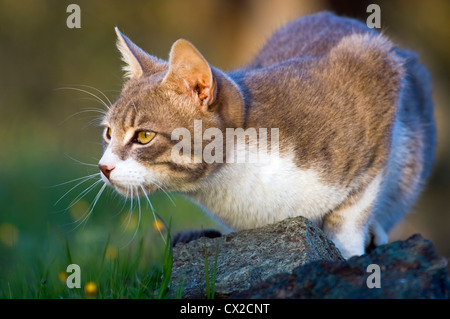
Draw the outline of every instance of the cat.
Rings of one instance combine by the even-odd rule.
[[[424,186],[432,166],[436,141],[429,73],[414,53],[394,46],[387,38],[356,20],[337,16],[329,12],[321,12],[294,20],[275,32],[249,64],[237,70],[226,73],[210,65],[200,52],[188,40],[180,39],[173,44],[167,62],[146,53],[116,28],[118,48],[122,56],[126,80],[119,97],[111,106],[104,118],[104,153],[99,163],[103,181],[122,194],[146,195],[161,189],[181,193],[191,198],[234,230],[254,228],[301,215],[316,223],[346,258],[364,253],[369,245],[377,246],[388,242],[387,233],[411,208]],[[238,163],[229,160],[239,148],[252,153],[256,145],[248,139],[240,140],[217,161],[208,162],[201,158],[202,152],[214,138],[203,138],[210,128],[225,134],[227,128],[255,129],[260,136],[261,129],[278,129],[278,137],[268,140],[268,152],[258,154],[258,161]],[[194,150],[195,121],[201,121],[200,153]],[[181,160],[173,160],[174,148],[177,144],[191,150],[180,155]],[[181,128],[192,134],[180,140],[174,137],[173,131]]]

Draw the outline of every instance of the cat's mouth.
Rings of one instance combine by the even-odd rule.
[[[119,193],[124,196],[128,198],[132,198],[139,197],[154,190],[150,187],[149,187],[142,181],[138,182],[137,180],[133,179],[129,179],[121,180],[115,177],[111,174],[112,170],[106,171],[105,175],[105,169],[101,169],[101,178],[105,184],[115,189]]]
[[[158,188],[139,184],[140,185],[130,184],[121,184],[110,181],[107,184],[112,187],[119,193],[124,196],[130,198],[134,198],[139,197],[143,195],[155,192]]]
[[[109,186],[113,188],[119,193],[124,196],[128,198],[136,198],[148,194],[155,192],[159,189],[156,185],[154,185],[134,184],[134,183],[125,184],[116,182],[109,180],[108,180],[104,182]]]

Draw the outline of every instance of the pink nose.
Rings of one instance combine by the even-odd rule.
[[[106,178],[109,180],[110,176],[110,174],[115,168],[116,167],[111,167],[107,165],[99,165],[99,168]]]

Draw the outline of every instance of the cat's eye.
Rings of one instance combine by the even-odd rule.
[[[136,138],[137,142],[141,144],[147,144],[155,137],[156,133],[151,131],[139,131]]]
[[[110,127],[106,127],[105,130],[104,137],[105,135],[105,140],[109,142],[111,139],[111,134],[112,132]]]

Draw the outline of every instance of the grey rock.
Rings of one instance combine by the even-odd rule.
[[[204,298],[206,289],[205,268],[205,251],[208,257],[209,275],[211,280],[217,253],[217,261],[215,286],[216,298],[226,298],[235,293],[249,289],[252,284],[262,282],[272,276],[283,273],[290,275],[295,267],[320,260],[338,262],[344,260],[339,251],[330,240],[328,240],[321,230],[308,220],[302,217],[287,219],[278,223],[260,228],[232,233],[218,238],[202,238],[185,244],[181,243],[174,247],[173,254],[173,265],[171,290],[176,291],[180,285],[183,285],[183,298]]]
[[[248,290],[233,294],[231,298],[353,298],[391,298],[400,299],[433,298],[450,298],[450,282],[447,267],[447,260],[438,255],[431,241],[425,239],[417,234],[404,241],[399,241],[378,247],[370,253],[357,257],[353,257],[346,261],[317,261],[295,268],[291,274],[278,274],[264,281],[256,283]],[[367,272],[367,267],[372,264],[380,266],[380,288],[368,288],[367,281],[373,282],[370,277],[374,270]]]

